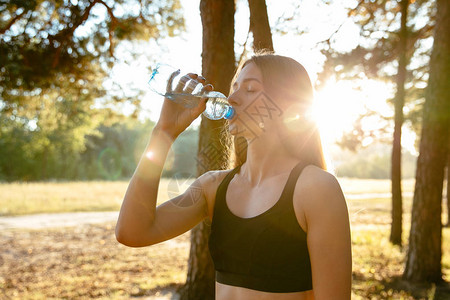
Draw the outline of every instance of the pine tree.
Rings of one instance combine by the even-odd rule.
[[[200,4],[203,32],[202,67],[204,77],[214,85],[214,89],[228,95],[230,85],[235,69],[234,46],[234,22],[235,4],[233,0],[202,0]],[[215,299],[215,274],[212,260],[209,253],[208,242],[211,227],[205,223],[200,223],[191,232],[191,245],[188,266],[188,271],[186,284],[180,291],[181,299]],[[225,120],[212,121],[202,116],[199,135],[199,147],[197,159],[197,170],[198,176],[210,170],[225,169],[229,168],[230,149],[230,138],[224,127]]]
[[[323,53],[328,57],[320,81],[324,82],[331,73],[327,70],[336,70],[336,76],[340,79],[353,79],[374,78],[383,80],[395,86],[396,94],[390,101],[394,106],[394,129],[392,141],[391,175],[392,195],[392,222],[390,240],[393,244],[401,245],[402,225],[401,160],[401,139],[402,127],[405,120],[417,131],[419,127],[420,120],[418,116],[422,106],[424,80],[428,75],[427,59],[429,55],[429,49],[421,44],[430,37],[433,26],[432,22],[427,23],[420,28],[411,22],[420,19],[432,19],[432,1],[417,1],[411,5],[409,0],[396,1],[388,0],[379,0],[375,1],[361,0],[355,8],[349,10],[349,16],[361,27],[361,42],[356,48],[347,53],[340,53],[333,50],[332,39],[327,40]],[[360,130],[353,130],[344,137],[340,145],[355,151],[367,133]],[[380,136],[386,140],[386,133],[384,128],[382,132],[368,134],[372,136]],[[374,111],[360,117],[357,122],[372,115]],[[410,112],[405,117],[403,113],[405,104]]]
[[[448,82],[448,75],[450,71],[450,2],[446,0],[437,0],[437,12],[433,48],[430,63],[430,74],[426,94],[426,100],[424,105],[422,130],[420,142],[420,150],[417,165],[416,180],[412,211],[408,253],[403,278],[412,282],[442,282],[441,261],[442,257],[442,226],[441,222],[443,181],[447,157],[450,123],[450,86]]]

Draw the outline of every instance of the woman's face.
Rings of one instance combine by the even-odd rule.
[[[265,90],[263,84],[263,79],[261,71],[254,63],[250,62],[242,69],[232,87],[232,92],[228,99],[235,110],[235,116],[229,122],[229,130],[232,135],[237,135],[252,139],[274,128],[274,124],[278,121],[282,114],[282,109],[279,103],[270,97]]]

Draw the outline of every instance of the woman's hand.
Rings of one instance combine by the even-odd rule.
[[[160,115],[160,117],[156,125],[156,127],[164,132],[174,140],[182,132],[205,110],[207,98],[201,98],[197,106],[192,108],[187,108],[180,104],[178,104],[171,100],[165,98]],[[201,92],[212,90],[213,86],[209,84],[205,85],[205,78],[196,74],[190,73],[183,76],[179,81],[176,87],[173,91],[167,91],[170,92],[174,92],[191,93],[198,84],[200,83],[204,85]],[[179,73],[174,72],[168,82],[168,87],[170,87],[173,79]]]

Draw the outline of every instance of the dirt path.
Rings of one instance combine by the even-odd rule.
[[[112,212],[83,212],[65,213],[43,214],[39,214],[8,217],[0,217],[0,230],[11,229],[33,229],[56,228],[93,224],[99,224],[117,220],[118,214],[117,210]]]
[[[118,211],[113,211],[109,212],[85,212],[63,213],[41,214],[7,217],[0,217],[0,230],[11,229],[40,229],[62,227],[68,227],[91,224],[100,224],[117,220],[118,215]],[[346,195],[346,200],[359,200],[375,198],[388,198],[392,195],[389,193],[368,193],[366,194],[350,194]],[[404,193],[404,196],[412,197],[412,193]]]

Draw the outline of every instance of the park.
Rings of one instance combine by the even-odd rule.
[[[186,195],[203,174],[216,170],[228,170],[247,164],[251,151],[279,117],[293,133],[314,123],[324,152],[323,170],[339,183],[347,211],[351,237],[351,299],[450,299],[450,208],[449,191],[450,161],[450,3],[445,0],[276,1],[272,0],[177,0],[163,1],[131,0],[65,0],[13,1],[0,4],[0,299],[214,299],[216,289],[213,266],[208,247],[211,224],[204,219],[187,232],[148,247],[127,247],[117,232],[118,217],[143,166],[157,207]],[[232,119],[211,120],[199,112],[185,130],[170,137],[162,165],[144,163],[159,159],[159,153],[145,150],[165,148],[163,136],[152,149],[152,137],[173,126],[162,126],[161,119],[170,97],[154,94],[147,83],[157,62],[164,62],[203,75],[194,83],[211,83],[236,109],[245,130],[235,135]],[[242,63],[261,51],[290,57],[304,66],[315,91],[308,119],[296,111],[283,109],[265,89],[255,99],[263,99],[264,106],[249,106],[241,111],[232,93],[239,78],[234,76]]]

